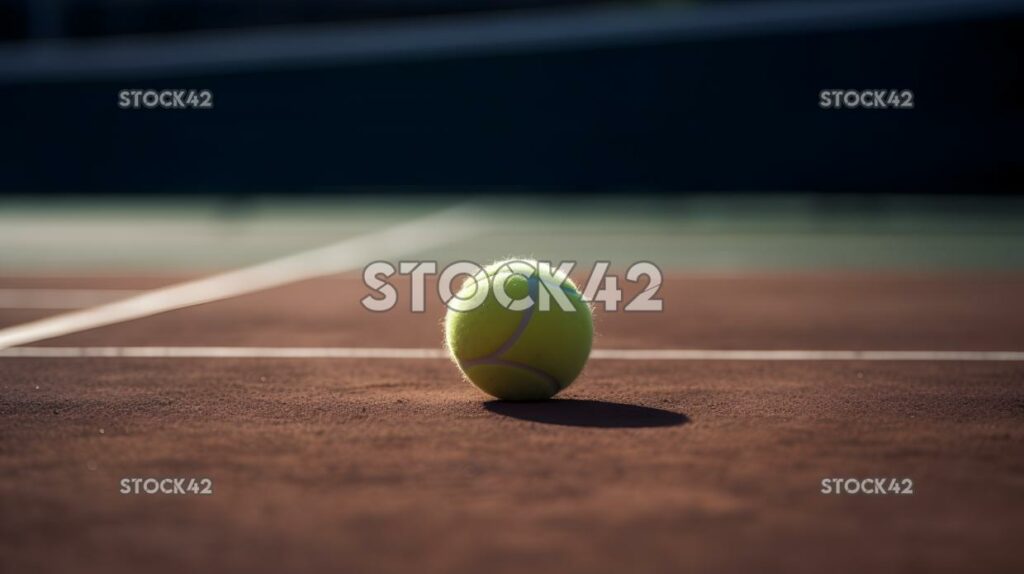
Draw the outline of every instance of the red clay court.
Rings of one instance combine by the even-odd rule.
[[[1024,564],[1018,549],[1024,486],[1024,228],[1019,201],[1004,198],[978,212],[953,200],[890,198],[864,206],[790,198],[601,199],[577,210],[537,198],[510,206],[483,200],[412,202],[397,208],[365,199],[307,201],[259,200],[235,213],[206,200],[174,204],[6,204],[0,229],[6,249],[0,257],[0,564],[5,572],[105,571],[338,572],[852,572],[1017,572]],[[513,254],[579,262],[584,274],[594,260],[610,260],[615,274],[634,261],[653,261],[663,269],[663,313],[596,312],[594,353],[581,379],[550,402],[496,402],[464,381],[441,347],[444,304],[428,295],[426,313],[409,312],[409,278],[395,277],[401,308],[383,314],[365,311],[362,267],[373,260],[491,261]],[[212,495],[122,494],[123,478],[209,478]],[[910,479],[913,493],[823,494],[823,479]],[[627,298],[640,287],[625,283]]]

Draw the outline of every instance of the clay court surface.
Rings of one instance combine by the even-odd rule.
[[[442,303],[428,296],[426,312],[367,313],[358,303],[368,292],[358,272],[334,274],[0,349],[0,565],[4,572],[484,572],[1021,572],[1024,566],[1018,546],[1024,506],[1024,274],[1011,265],[987,269],[927,265],[880,268],[698,269],[671,263],[662,290],[664,313],[596,313],[595,354],[580,380],[552,402],[494,402],[467,383],[441,354]],[[0,274],[1,329],[206,276],[178,266],[170,273],[10,271]],[[211,478],[213,495],[121,495],[122,478]],[[821,480],[832,478],[911,478],[913,495],[822,495]],[[877,353],[836,359],[830,352],[893,351],[892,361]],[[626,351],[687,351],[654,360]],[[332,350],[357,351],[352,358],[317,357]],[[395,357],[359,355],[366,348],[394,351]],[[309,355],[275,359],[273,350],[289,349]],[[813,350],[801,360],[772,353]],[[141,351],[165,357],[115,356]],[[219,349],[219,357],[189,356]]]

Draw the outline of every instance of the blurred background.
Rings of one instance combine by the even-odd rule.
[[[63,194],[193,194],[244,197],[254,194],[339,194],[382,190],[560,194],[577,192],[681,194],[691,192],[1013,195],[1024,181],[1024,93],[1020,60],[1024,38],[1024,2],[1001,0],[599,2],[583,0],[292,0],[0,0],[0,193],[19,196]],[[117,107],[120,89],[210,89],[213,110],[131,110]],[[914,110],[820,109],[819,92],[826,89],[913,90]]]

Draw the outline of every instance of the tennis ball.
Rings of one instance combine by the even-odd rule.
[[[504,400],[536,400],[547,399],[569,386],[581,372],[589,356],[593,337],[592,312],[573,282],[563,275],[541,266],[534,260],[512,259],[493,263],[475,275],[466,279],[449,306],[445,321],[446,345],[453,359],[470,382],[485,393]],[[558,291],[565,294],[562,303],[568,308],[564,310],[555,297]]]

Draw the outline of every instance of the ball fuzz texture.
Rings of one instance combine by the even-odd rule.
[[[593,337],[593,321],[590,307],[570,279],[540,265],[534,260],[515,259],[495,262],[465,281],[448,306],[445,322],[446,345],[453,359],[470,382],[485,393],[503,400],[536,400],[547,399],[569,386],[581,372],[589,356]],[[561,305],[552,294],[557,291],[565,294]]]

